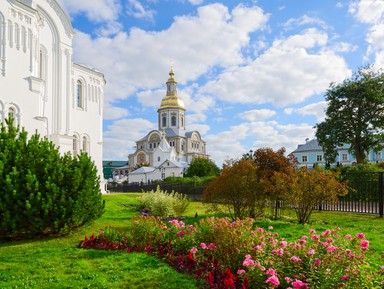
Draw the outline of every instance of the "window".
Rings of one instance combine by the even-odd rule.
[[[88,153],[88,142],[87,137],[84,136],[83,138],[82,145],[82,151],[86,153]]]
[[[167,116],[163,116],[162,119],[162,127],[166,127],[166,122],[167,124],[166,117]]]
[[[10,107],[8,111],[8,118],[11,118],[15,120],[16,116],[16,109],[14,107]]]
[[[78,151],[78,140],[76,135],[73,135],[73,156],[76,156]]]
[[[79,108],[83,108],[83,85],[81,81],[79,79],[77,82],[77,100],[76,98],[77,103],[77,107]]]
[[[181,120],[181,126],[183,129],[184,125],[184,118],[182,115]]]
[[[321,155],[317,155],[317,162],[322,162],[323,160],[323,156]]]
[[[172,126],[176,126],[176,117],[174,114],[171,118],[171,124]]]
[[[348,154],[342,154],[342,161],[347,161],[348,159]]]
[[[160,159],[161,159],[159,155],[158,160],[160,163]]]
[[[306,156],[302,156],[302,162],[307,162],[308,161],[308,157]]]
[[[46,71],[47,55],[46,50],[42,47],[41,46],[39,53],[39,65],[38,70],[39,68],[38,74],[39,78],[45,80],[46,80]]]

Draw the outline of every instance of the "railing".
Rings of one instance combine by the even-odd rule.
[[[109,184],[107,189],[111,192],[144,192],[154,190],[154,192],[159,184],[161,190],[166,191],[169,193],[173,191],[187,195],[187,198],[194,200],[202,200],[203,192],[206,186],[205,184],[187,183],[161,183],[163,182],[155,183],[156,182],[148,184],[131,184],[115,185]]]
[[[327,211],[333,211],[348,212],[370,214],[377,214],[383,217],[384,209],[384,172],[374,172],[372,173],[364,173],[352,174],[348,176],[350,190],[346,196],[339,197],[339,201],[335,203],[325,202],[315,209]],[[112,186],[114,185],[108,185],[108,190],[111,192],[142,192],[156,190],[157,185],[160,185],[160,188],[168,192],[175,191],[187,195],[188,199],[201,200],[206,186],[205,184],[186,183],[152,183],[150,184],[132,184]],[[292,206],[283,202],[279,202],[279,207],[292,207]]]

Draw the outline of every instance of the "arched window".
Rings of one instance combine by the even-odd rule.
[[[88,142],[87,137],[84,136],[82,142],[82,151],[86,153],[88,153]]]
[[[8,110],[8,118],[10,118],[14,119],[15,122],[16,116],[16,109],[14,107],[10,107]]]
[[[162,127],[166,127],[166,122],[167,124],[166,117],[167,116],[163,116],[162,119]]]
[[[176,117],[174,114],[171,118],[171,124],[172,126],[176,126]]]
[[[77,156],[78,152],[78,139],[76,135],[73,135],[73,155],[74,157]]]
[[[184,118],[182,115],[181,120],[181,126],[183,129],[184,125]]]
[[[76,94],[77,98],[76,97],[77,107],[79,108],[83,108],[83,83],[79,80],[78,79],[77,84],[76,88],[77,88]]]

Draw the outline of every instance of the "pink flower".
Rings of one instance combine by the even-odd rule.
[[[292,286],[296,289],[307,289],[309,288],[307,283],[304,282],[300,280],[294,280],[296,281],[292,282]]]
[[[244,274],[247,272],[243,269],[239,269],[238,271],[237,269],[237,274],[240,275]]]
[[[269,226],[268,228],[269,230],[273,230],[273,226]]]
[[[273,286],[271,287],[276,287],[280,284],[279,280],[277,276],[274,275],[270,277],[265,281],[266,284],[270,284]]]
[[[252,249],[256,252],[263,252],[263,250],[262,246],[258,245],[256,246]]]
[[[313,234],[311,237],[312,240],[314,241],[318,241],[320,239],[319,235]]]
[[[302,261],[300,258],[296,256],[292,256],[290,259],[291,260],[295,263],[298,263]]]
[[[350,280],[350,276],[349,275],[345,275],[343,276],[342,276],[341,280],[345,281]]]
[[[309,237],[305,235],[300,238],[303,240],[307,240],[308,238]]]
[[[168,230],[168,227],[166,226],[162,226],[162,228],[160,229],[164,230]]]
[[[100,235],[103,235],[104,233],[103,229],[102,231],[101,229],[99,232]]]
[[[198,250],[197,248],[193,247],[190,251],[191,254],[195,254]]]
[[[357,236],[358,239],[364,239],[365,237],[366,236],[362,233],[358,233]]]
[[[287,283],[290,284],[293,280],[293,279],[289,277],[286,277],[284,278]]]
[[[316,258],[315,261],[314,266],[319,266],[321,264],[321,260],[318,258]]]
[[[282,256],[284,254],[284,250],[282,249],[276,249],[278,250],[275,249],[271,251],[273,252],[272,253],[276,254],[277,255]]]
[[[259,233],[263,233],[264,231],[264,229],[262,228],[257,228],[257,230]]]
[[[316,253],[314,249],[309,249],[307,253],[307,255],[315,255],[315,253]]]
[[[328,252],[333,252],[337,250],[338,250],[338,248],[332,245],[330,245],[327,249]]]
[[[347,239],[352,240],[353,238],[350,234],[346,234],[345,237]]]
[[[202,250],[203,249],[205,250],[208,249],[207,245],[205,243],[201,243]]]
[[[322,237],[326,237],[330,235],[331,233],[332,232],[328,229],[320,235],[324,236]]]
[[[309,235],[310,233],[311,235],[316,233],[316,232],[314,229],[310,229],[309,231]]]
[[[381,266],[381,271],[384,271],[384,266]]]
[[[235,221],[231,223],[231,227],[235,227],[236,226],[236,222]]]
[[[210,243],[207,248],[210,250],[212,250],[216,249],[216,245],[212,243]]]
[[[244,267],[255,266],[255,264],[253,260],[251,259],[246,259],[243,261],[243,265]]]
[[[360,246],[362,250],[368,250],[369,242],[368,240],[361,240],[360,242]]]
[[[266,271],[266,275],[270,275],[271,276],[276,275],[276,271],[274,269],[270,268]]]
[[[285,248],[287,246],[287,242],[283,240],[283,241],[280,242],[281,248]]]
[[[197,230],[196,229],[193,225],[189,225],[189,229],[193,231]]]
[[[169,224],[173,225],[177,225],[178,224],[178,220],[174,219],[176,220],[173,220],[169,221]]]
[[[185,223],[181,221],[177,224],[182,228],[185,228]]]
[[[180,231],[177,233],[177,237],[181,237],[185,235],[185,233],[182,229],[182,231]]]

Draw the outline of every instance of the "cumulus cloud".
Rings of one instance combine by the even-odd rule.
[[[324,49],[328,40],[327,33],[314,29],[309,29],[300,34],[293,35],[285,39],[275,40],[270,48],[247,66],[242,66],[222,74],[215,80],[209,82],[203,89],[205,93],[210,93],[223,100],[231,102],[261,104],[270,103],[281,106],[302,102],[312,95],[323,92],[332,81],[339,82],[352,74],[344,59],[329,49]]]
[[[243,112],[237,115],[240,117],[240,118],[249,121],[255,121],[264,120],[272,117],[277,114],[276,113],[275,111],[267,109],[258,109],[254,110],[251,110]]]
[[[128,0],[127,3],[127,14],[136,18],[143,18],[151,20],[153,20],[154,14],[155,16],[155,11],[150,9],[145,8],[141,2],[136,0]]]
[[[319,101],[321,102],[316,102],[297,109],[291,108],[287,108],[283,111],[288,115],[290,115],[294,113],[305,116],[306,115],[312,115],[316,117],[317,122],[322,122],[325,118],[325,110],[327,106],[327,105],[326,101]]]
[[[70,15],[74,15],[84,13],[90,20],[98,22],[107,22],[112,21],[117,19],[121,11],[121,4],[120,0],[96,0],[98,1],[90,0],[80,0],[82,1],[74,0],[59,0],[64,8]]]

